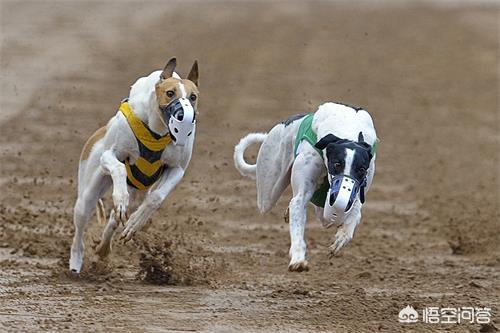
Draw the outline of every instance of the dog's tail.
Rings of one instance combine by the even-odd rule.
[[[251,178],[255,178],[256,172],[256,164],[251,165],[246,162],[244,158],[244,153],[247,148],[251,145],[255,143],[261,143],[266,139],[267,135],[266,133],[250,133],[241,139],[239,143],[235,146],[234,155],[234,161],[236,169],[244,176],[247,176]]]

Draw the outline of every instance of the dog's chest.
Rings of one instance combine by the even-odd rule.
[[[132,161],[128,158],[124,161],[127,172],[127,181],[129,185],[138,189],[146,189],[156,182],[161,176],[165,168],[165,164],[163,161],[163,156],[166,149],[173,144],[170,135],[160,136],[152,131],[139,119],[134,114],[126,101],[120,106],[120,110],[127,120],[129,126],[132,131],[136,141],[138,150],[138,157]]]
[[[185,154],[184,149],[185,151],[185,147],[181,147],[173,145],[168,145],[165,149],[162,154],[161,159],[162,163],[163,163],[169,166],[178,166],[182,164],[183,163],[181,163]]]

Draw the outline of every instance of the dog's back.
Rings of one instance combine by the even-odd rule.
[[[339,103],[328,102],[320,105],[315,115],[312,126],[313,130],[317,133],[318,138],[322,138],[328,134],[333,134],[338,137],[354,141],[357,141],[359,132],[362,132],[365,140],[368,144],[373,145],[376,143],[377,137],[372,119],[369,113],[363,109]]]

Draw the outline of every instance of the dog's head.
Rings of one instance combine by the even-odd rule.
[[[182,79],[174,76],[174,72],[176,65],[176,58],[172,58],[168,62],[160,75],[160,79],[155,86],[155,91],[158,104],[158,112],[160,117],[168,128],[174,144],[183,146],[191,135],[194,127],[198,104],[199,96],[198,84],[199,78],[198,63],[195,61],[186,79]]]
[[[326,226],[329,226],[341,222],[342,224],[344,215],[348,213],[352,207],[359,192],[360,203],[364,203],[364,188],[366,185],[366,178],[372,156],[371,146],[364,141],[363,135],[360,131],[357,142],[339,138],[332,134],[328,134],[316,143],[315,147],[322,150],[326,149],[325,153],[326,157],[325,163],[327,168],[330,182],[330,187],[325,204],[324,214],[324,218],[332,223]]]
[[[316,143],[315,147],[321,150],[326,149],[326,161],[325,161],[328,171],[331,176],[344,175],[355,179],[359,182],[362,183],[366,176],[372,157],[371,146],[367,143],[364,140],[362,132],[359,132],[358,138],[358,142],[339,138],[332,134],[328,134]]]

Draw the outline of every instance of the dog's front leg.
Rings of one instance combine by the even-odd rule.
[[[122,234],[121,238],[127,241],[133,237],[135,233],[145,226],[152,215],[161,205],[168,195],[175,187],[183,177],[185,171],[180,167],[173,167],[166,170],[158,182],[158,185],[147,194],[142,204],[138,208],[130,217],[125,229]]]
[[[357,200],[356,200],[349,215],[346,217],[345,221],[337,230],[334,243],[330,247],[330,254],[334,255],[338,254],[341,249],[353,238],[354,233],[357,226],[361,220],[361,203]]]
[[[300,153],[296,159],[292,168],[291,183],[293,191],[293,197],[289,205],[289,223],[291,242],[290,250],[289,254],[291,259],[289,265],[289,271],[301,271],[308,270],[308,264],[306,258],[306,243],[304,239],[305,227],[307,216],[307,206],[314,193],[316,186],[316,180],[321,172],[323,165],[320,159],[315,152]]]
[[[113,183],[113,190],[112,195],[114,204],[115,220],[124,223],[126,220],[126,216],[129,203],[129,194],[127,188],[127,172],[124,163],[120,162],[111,150],[107,150],[102,155],[100,160],[103,171],[111,176]]]

